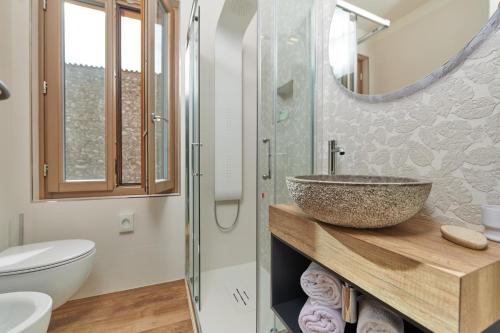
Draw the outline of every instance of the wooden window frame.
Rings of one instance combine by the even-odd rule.
[[[178,113],[179,106],[177,100],[178,90],[179,52],[178,47],[179,43],[178,22],[178,2],[171,0],[152,0],[147,2],[148,6],[143,11],[148,17],[144,21],[149,23],[148,32],[155,32],[156,17],[158,4],[160,2],[168,15],[168,22],[169,68],[168,103],[169,115],[168,140],[169,144],[168,157],[169,161],[179,160]],[[147,38],[146,57],[148,65],[146,72],[148,75],[146,83],[146,88],[148,111],[147,115],[148,133],[148,147],[155,147],[155,125],[151,115],[155,110],[155,38],[154,33],[146,34]],[[147,182],[150,193],[159,193],[171,191],[178,187],[179,170],[178,163],[169,163],[168,174],[168,179],[158,182],[156,180],[155,159],[154,148],[148,149],[148,178]]]
[[[64,110],[62,95],[63,91],[62,60],[62,1],[48,0],[47,11],[39,0],[38,17],[39,21],[38,34],[39,45],[38,49],[39,83],[41,88],[46,81],[49,89],[46,94],[40,89],[38,122],[39,190],[38,196],[39,200],[50,199],[83,198],[121,196],[143,196],[161,194],[176,194],[180,193],[179,170],[179,129],[178,80],[179,76],[178,41],[178,0],[161,0],[169,14],[169,44],[172,55],[169,66],[169,107],[171,120],[169,126],[169,179],[167,184],[159,184],[154,181],[154,144],[154,127],[148,115],[151,105],[151,75],[147,75],[148,69],[144,67],[147,62],[148,48],[151,44],[146,33],[151,5],[155,0],[138,0],[132,3],[124,0],[92,0],[87,2],[92,6],[97,3],[103,5],[106,13],[106,46],[105,99],[106,163],[106,178],[102,181],[64,181],[63,131],[62,120]],[[118,121],[118,111],[117,86],[119,82],[114,76],[117,71],[119,48],[117,44],[119,12],[120,8],[135,8],[141,11],[142,25],[142,41],[141,45],[142,61],[141,79],[142,83],[141,103],[142,121],[142,142],[141,185],[119,185],[116,164],[118,159],[117,132],[120,128]],[[44,171],[48,164],[48,174]],[[81,1],[76,2],[81,5]]]
[[[116,136],[115,167],[116,187],[122,187],[128,190],[140,188],[145,194],[145,172],[146,148],[144,134],[145,130],[144,117],[144,107],[143,102],[144,86],[143,81],[144,61],[142,61],[141,68],[141,103],[141,165],[141,184],[122,184],[123,172],[122,145],[122,93],[121,46],[121,21],[122,13],[136,12],[135,15],[127,14],[123,15],[133,18],[138,15],[141,22],[141,32],[142,30],[142,22],[141,7],[128,4],[122,4],[118,2],[116,6],[116,19],[115,26],[117,32],[113,34],[117,38],[114,49],[116,62],[115,73],[116,73],[115,88],[115,96],[114,100],[116,104],[114,108],[115,112],[115,119],[113,122],[116,127],[114,132]],[[141,43],[141,58],[144,59],[143,44],[143,37]]]
[[[178,138],[178,105],[177,101],[178,91],[178,62],[178,29],[175,28],[178,24],[178,2],[170,0],[153,0],[147,2],[148,6],[142,12],[147,15],[147,19],[142,21],[149,24],[148,31],[154,32],[158,3],[162,4],[168,16],[168,32],[169,36],[168,41],[169,66],[168,103],[169,114],[168,141],[168,161],[174,161],[179,159],[178,152],[179,141]],[[167,179],[159,182],[156,181],[155,164],[156,166],[155,153],[154,149],[148,149],[148,187],[150,192],[155,193],[160,193],[174,190],[178,185],[178,163],[169,164]],[[152,74],[147,78],[146,85],[147,105],[148,143],[148,147],[155,147],[155,126],[154,122],[150,116],[155,110],[155,79]],[[148,65],[147,73],[154,73],[155,59],[155,33],[146,34],[146,48],[147,52],[146,57]]]

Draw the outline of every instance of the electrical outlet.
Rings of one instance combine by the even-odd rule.
[[[129,233],[135,232],[134,231],[134,215],[133,213],[131,214],[122,214],[120,215],[119,224],[119,230],[120,234]]]

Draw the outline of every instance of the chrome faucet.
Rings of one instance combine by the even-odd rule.
[[[336,140],[331,140],[329,141],[328,142],[328,162],[329,174],[331,175],[335,175],[336,173],[336,155],[337,153],[341,156],[345,155],[345,152],[343,148],[338,146]]]

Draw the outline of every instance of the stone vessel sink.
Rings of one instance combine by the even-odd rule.
[[[393,226],[410,219],[422,209],[431,191],[432,183],[408,178],[376,176],[324,175],[287,177],[286,181],[290,195],[298,206],[307,214],[323,222],[345,227],[364,228],[379,228]]]

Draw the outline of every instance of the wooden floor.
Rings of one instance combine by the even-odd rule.
[[[186,290],[185,282],[182,280],[173,282],[131,290],[71,301],[53,312],[49,329],[49,333],[69,332],[73,333],[86,332],[98,333],[102,332],[111,333],[115,332],[132,333],[146,332],[151,333],[193,333]]]

